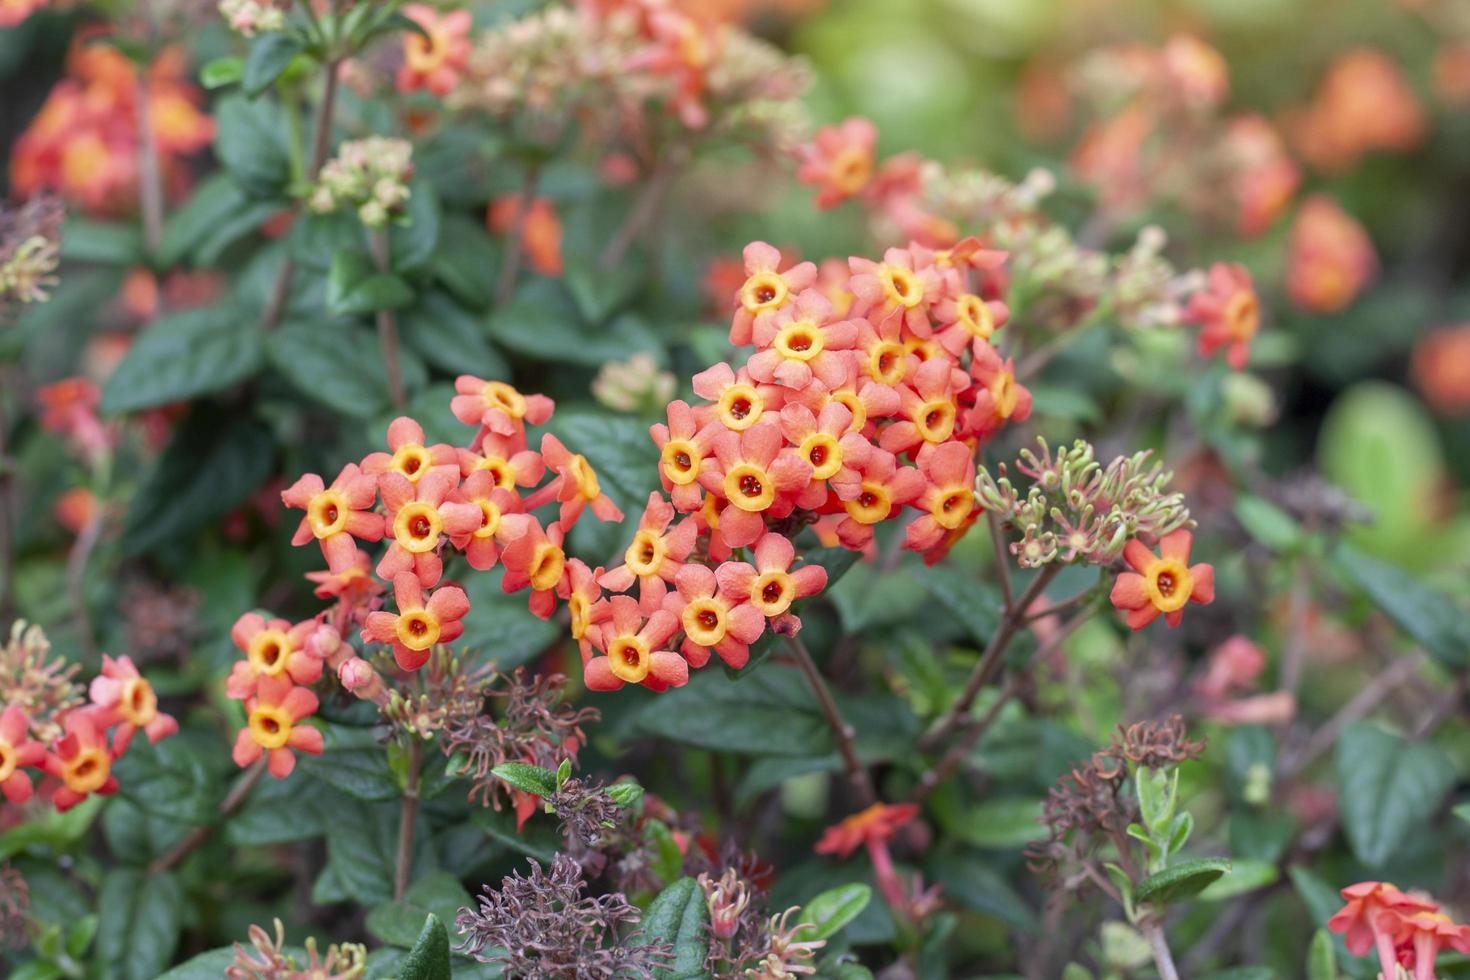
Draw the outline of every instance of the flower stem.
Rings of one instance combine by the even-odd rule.
[[[218,815],[221,820],[238,808],[247,798],[266,770],[267,757],[263,754],[238,780],[218,807]],[[148,875],[158,875],[174,866],[206,840],[214,828],[213,823],[195,828],[171,849],[148,867]]]
[[[316,115],[311,162],[307,174],[307,182],[314,182],[325,161],[331,145],[330,139],[340,72],[340,59],[332,59],[325,64],[325,84],[322,98],[318,106]],[[268,331],[278,325],[286,307],[295,270],[295,263],[287,254],[279,270],[261,321],[261,330]]]
[[[502,306],[508,303],[513,295],[523,255],[522,239],[537,189],[540,173],[539,164],[528,161],[522,189],[518,197],[511,225],[505,237],[503,259],[496,291],[496,306]]]
[[[1179,975],[1172,956],[1162,924],[1156,919],[1150,917],[1140,924],[1140,930],[1149,943],[1153,958],[1161,980],[1179,980]]]
[[[877,796],[868,773],[856,751],[854,729],[844,720],[827,684],[805,646],[797,636],[786,637],[788,648],[805,676],[817,699],[827,723],[833,732],[839,752],[842,756],[847,777],[865,807],[877,801]]]
[[[399,351],[399,338],[396,316],[392,310],[383,309],[377,312],[376,319],[380,349],[384,360],[389,394],[394,406],[400,408],[407,403]],[[389,244],[385,233],[378,228],[369,233],[370,249],[379,273],[389,274]]]
[[[654,221],[678,169],[672,160],[666,158],[660,162],[622,225],[610,240],[600,257],[599,265],[602,270],[607,271],[617,267],[640,234]]]
[[[410,735],[408,766],[408,777],[402,801],[394,884],[394,899],[401,899],[406,892],[411,875],[414,833],[419,804],[419,794],[422,758],[422,742],[416,735]]]
[[[1000,668],[1002,659],[1011,641],[1020,629],[1030,607],[1060,570],[1058,565],[1051,564],[1042,569],[1016,602],[1005,606],[1000,624],[973,670],[960,696],[939,723],[919,741],[920,749],[932,750],[962,725],[979,693],[994,677]]]

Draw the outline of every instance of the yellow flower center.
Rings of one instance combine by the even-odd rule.
[[[1151,564],[1145,576],[1146,590],[1152,605],[1161,612],[1168,613],[1179,610],[1188,602],[1192,592],[1192,578],[1186,565],[1176,560],[1160,558]]]
[[[945,489],[936,496],[930,510],[931,515],[939,525],[947,530],[954,530],[963,524],[973,511],[975,504],[974,491],[967,486],[957,485]]]
[[[632,542],[625,552],[625,561],[629,570],[640,577],[657,574],[664,561],[666,550],[661,536],[653,530],[645,529],[637,532]]]
[[[838,441],[832,436],[817,431],[807,436],[800,445],[799,453],[810,462],[813,468],[812,479],[817,481],[829,479],[842,468],[842,453]]]
[[[1228,334],[1237,341],[1246,341],[1252,338],[1258,330],[1259,322],[1259,304],[1252,290],[1238,290],[1226,305],[1224,312],[1224,320]]]
[[[775,491],[768,474],[761,468],[752,464],[743,463],[732,467],[725,475],[724,486],[727,498],[732,505],[749,512],[762,512],[774,502]]]
[[[125,721],[139,727],[144,727],[153,721],[157,714],[157,697],[149,682],[141,677],[129,678],[124,684],[118,705],[119,712]]]
[[[995,329],[994,316],[986,302],[980,297],[974,294],[963,294],[957,302],[957,322],[964,326],[970,336],[989,341]]]
[[[948,440],[954,429],[956,413],[954,402],[947,400],[934,400],[925,403],[914,413],[913,420],[921,437],[928,443],[939,443]]]
[[[403,646],[415,651],[423,651],[433,646],[438,640],[441,633],[441,625],[437,617],[424,608],[400,613],[396,626],[397,639]]]
[[[319,539],[324,539],[343,531],[348,518],[349,508],[343,495],[336,491],[327,490],[314,496],[309,503],[307,510],[307,519],[314,535]]]
[[[761,396],[753,386],[746,384],[731,384],[721,395],[717,408],[717,414],[722,423],[733,431],[742,431],[754,425],[763,414],[764,406]]]
[[[664,447],[661,454],[661,466],[664,473],[674,485],[688,485],[696,481],[700,472],[702,460],[697,448],[687,440],[670,440]]]
[[[596,473],[583,455],[578,454],[571,457],[567,469],[569,478],[575,483],[579,494],[587,500],[594,500],[601,495],[600,485]]]
[[[17,769],[19,752],[8,742],[0,741],[0,783],[4,783]]]
[[[852,420],[848,428],[847,432],[860,432],[865,426],[867,419],[867,410],[865,405],[856,393],[851,391],[840,391],[831,395],[832,399],[848,408],[852,414]]]
[[[991,383],[989,387],[994,403],[996,416],[1003,419],[1009,419],[1015,410],[1019,399],[1019,391],[1013,374],[1008,371],[1001,371]]]
[[[436,508],[424,502],[410,502],[399,509],[394,521],[394,534],[396,542],[408,552],[418,554],[429,552],[438,545],[442,527],[442,519]]]
[[[584,638],[590,626],[590,613],[591,605],[585,596],[580,593],[572,593],[568,598],[567,602],[570,619],[571,634],[574,640],[580,640]]]
[[[870,377],[881,384],[892,386],[901,382],[906,375],[907,367],[906,356],[908,352],[902,344],[891,342],[882,342],[873,346],[868,353],[867,369]]]
[[[890,303],[912,309],[924,300],[924,290],[914,272],[900,267],[885,265],[880,266],[880,279]]]
[[[289,715],[281,707],[260,705],[251,712],[248,724],[251,735],[255,742],[264,749],[271,750],[285,746],[289,740],[292,732],[293,723]]]
[[[905,347],[908,352],[916,356],[922,364],[934,359],[948,356],[943,347],[933,340],[928,340],[916,337],[911,337],[905,343]]]
[[[256,634],[248,643],[247,658],[256,671],[267,676],[276,676],[285,670],[292,648],[291,640],[285,632],[277,629],[266,629]]]
[[[533,589],[537,591],[545,591],[555,588],[561,580],[565,565],[565,554],[563,549],[549,542],[544,542],[536,548],[531,567],[530,578]]]
[[[504,382],[487,382],[481,393],[482,400],[487,407],[499,409],[516,421],[525,417],[527,409],[525,398],[513,387]]]
[[[508,490],[513,490],[515,485],[515,473],[510,463],[504,458],[487,456],[477,461],[474,466],[474,470],[489,470],[493,475],[496,488]]]
[[[83,748],[72,760],[63,762],[61,776],[64,783],[71,789],[80,794],[88,794],[95,791],[103,785],[109,777],[111,760],[107,752],[101,747]]]
[[[482,522],[480,527],[473,533],[473,537],[480,539],[491,538],[496,532],[501,522],[502,513],[499,507],[488,498],[483,498],[476,501],[482,514]]]
[[[775,273],[766,272],[753,275],[746,280],[740,291],[740,301],[745,310],[752,314],[756,314],[780,308],[786,302],[789,291],[783,278]]]
[[[727,629],[724,609],[714,599],[697,599],[685,606],[681,618],[682,624],[688,638],[696,645],[707,647],[713,646],[725,638]]]
[[[430,455],[424,445],[408,444],[399,448],[394,454],[390,463],[390,469],[399,473],[415,484],[429,469],[431,462]]]
[[[619,636],[609,644],[608,653],[609,667],[616,677],[628,683],[641,683],[646,677],[650,668],[649,650],[646,642],[635,636]]]
[[[437,28],[427,28],[425,32],[428,38],[410,30],[404,34],[405,43],[404,54],[407,65],[414,72],[420,74],[430,74],[444,64],[448,56],[448,48],[444,32]]]
[[[891,497],[886,487],[882,484],[870,482],[862,482],[858,497],[845,502],[845,508],[849,516],[858,523],[868,525],[876,524],[886,519],[891,511]]]
[[[822,334],[812,322],[800,321],[788,325],[779,332],[773,342],[775,349],[787,360],[810,361],[823,351],[824,345]]]
[[[772,571],[760,575],[751,586],[750,602],[768,617],[779,616],[789,608],[795,597],[795,585],[791,575],[782,571]]]
[[[872,169],[871,155],[859,148],[849,147],[837,154],[832,161],[829,171],[829,180],[834,188],[849,196],[861,191],[866,185],[871,175]]]

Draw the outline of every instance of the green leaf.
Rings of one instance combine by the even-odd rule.
[[[1251,536],[1261,544],[1279,554],[1289,554],[1299,551],[1304,542],[1304,531],[1293,517],[1271,502],[1256,496],[1245,494],[1236,499],[1235,515]]]
[[[451,980],[449,937],[444,925],[436,915],[430,913],[426,918],[418,939],[399,965],[398,980]]]
[[[658,980],[692,980],[706,976],[705,964],[708,948],[704,935],[708,919],[706,900],[695,879],[685,877],[666,887],[652,902],[642,920],[642,931],[634,941],[640,945],[662,942],[673,948],[673,957],[654,972]]]
[[[556,623],[540,619],[529,611],[524,595],[503,593],[499,586],[503,570],[497,569],[490,572],[477,574],[464,581],[464,587],[472,607],[464,619],[465,630],[457,644],[463,649],[481,654],[481,661],[486,664],[493,663],[498,670],[507,671],[530,661],[564,636],[563,631]]]
[[[492,774],[513,787],[527,793],[544,797],[554,794],[557,789],[557,777],[554,771],[524,763],[508,762],[492,768]]]
[[[1470,823],[1470,803],[1463,803],[1453,807],[1452,814],[1465,823]]]
[[[964,807],[958,818],[961,822],[955,828],[958,837],[967,843],[986,848],[1004,849],[1017,848],[1047,835],[1047,830],[1042,821],[1042,799],[1027,797],[1000,797],[986,800],[978,805]]]
[[[637,730],[689,746],[745,754],[781,756],[823,756],[834,749],[830,732],[796,669],[767,666],[742,684],[730,684],[719,674],[707,671],[696,675],[686,686],[660,695],[636,715]]]
[[[205,745],[186,732],[152,746],[146,739],[135,739],[126,755],[114,765],[113,770],[120,784],[119,795],[131,801],[145,813],[195,825],[207,824],[213,821],[221,791],[208,763],[213,761],[208,752],[218,750],[214,744]]]
[[[413,302],[413,290],[403,279],[390,273],[378,273],[364,253],[353,251],[341,251],[334,258],[328,275],[325,301],[328,312],[334,316],[354,316],[370,314],[382,310],[397,310]]]
[[[205,408],[197,409],[177,428],[167,448],[135,496],[126,521],[122,542],[125,553],[135,555],[178,540],[228,513],[257,491],[274,470],[275,443],[270,430],[248,416]]]
[[[243,95],[232,95],[217,103],[215,153],[236,182],[248,193],[257,197],[282,198],[290,178],[290,154],[287,142],[288,127],[281,108],[268,100],[249,101]]]
[[[1164,833],[1171,821],[1176,806],[1179,771],[1177,767],[1157,771],[1140,767],[1134,772],[1134,785],[1144,823],[1152,835],[1158,836]]]
[[[1025,933],[1035,933],[1038,928],[1035,912],[999,871],[973,854],[935,851],[926,863],[927,876],[943,887],[945,896],[964,907],[999,920]]]
[[[1411,743],[1370,724],[1360,723],[1347,727],[1338,738],[1335,761],[1339,806],[1346,836],[1354,854],[1368,866],[1381,867],[1415,831],[1422,829],[1443,800],[1454,780],[1454,766],[1439,748],[1423,743]]]
[[[156,322],[140,335],[104,386],[100,408],[104,414],[117,414],[191,399],[232,386],[253,376],[263,363],[261,340],[256,324],[230,306],[186,311]]]
[[[799,914],[799,920],[808,925],[797,932],[796,940],[801,941],[824,940],[830,938],[859,915],[868,904],[872,896],[872,889],[865,884],[853,883],[822,892],[804,905]]]
[[[1137,903],[1149,902],[1163,905],[1195,896],[1210,884],[1231,870],[1231,862],[1225,859],[1209,858],[1190,861],[1174,865],[1148,877],[1138,883],[1134,897]]]
[[[400,788],[389,765],[385,748],[379,742],[371,729],[332,724],[322,725],[324,736],[324,748],[321,756],[303,756],[297,764],[306,778],[322,780],[356,799],[372,802],[396,800],[400,795]]]
[[[243,69],[242,82],[243,91],[251,98],[258,96],[274,84],[290,65],[292,61],[302,50],[300,43],[284,32],[274,31],[260,34],[253,42]]]
[[[1334,563],[1393,622],[1445,666],[1459,670],[1470,664],[1470,616],[1453,599],[1422,584],[1402,569],[1370,556],[1345,543],[1335,550]]]
[[[202,67],[199,74],[200,84],[207,90],[219,89],[239,82],[244,76],[245,64],[244,59],[234,56],[227,56],[213,59]]]
[[[129,224],[106,223],[73,218],[66,221],[61,230],[61,252],[64,260],[130,267],[142,264],[144,257],[143,239],[137,228]]]
[[[170,962],[177,947],[183,923],[184,893],[177,880],[171,873],[151,875],[133,869],[117,869],[109,872],[103,880],[98,898],[100,918],[96,940],[96,955],[99,963],[124,980],[155,980]]]
[[[425,179],[415,179],[409,185],[410,194],[402,221],[391,225],[388,230],[390,249],[390,269],[396,273],[410,272],[421,268],[434,253],[440,233],[441,217],[438,197],[432,185]]]
[[[635,418],[601,412],[570,410],[555,416],[549,426],[572,452],[584,455],[596,473],[602,488],[626,514],[638,514],[657,482],[658,450],[649,436],[646,422]]]
[[[1275,883],[1279,877],[1279,871],[1275,863],[1259,860],[1234,858],[1230,873],[1210,884],[1198,895],[1202,901],[1225,901]]]
[[[636,806],[643,797],[645,792],[641,785],[630,780],[626,780],[615,783],[608,787],[607,794],[618,806],[626,809]]]
[[[376,341],[372,334],[354,323],[340,321],[325,323],[295,322],[284,324],[270,334],[266,344],[266,353],[272,365],[301,393],[345,415],[357,418],[371,418],[388,407],[386,372]]]
[[[93,825],[104,802],[102,797],[93,796],[63,814],[50,808],[0,834],[0,860],[7,860],[27,849],[39,847],[55,852],[65,851],[83,837]]]
[[[431,290],[419,295],[415,303],[401,314],[399,321],[403,342],[432,366],[453,374],[469,373],[486,378],[510,378],[510,366],[503,356],[493,348],[484,331],[483,318],[468,311],[445,293],[437,290]]]
[[[991,586],[959,575],[954,569],[937,566],[926,566],[916,571],[916,576],[936,602],[962,625],[975,643],[983,647],[999,627],[1002,603],[1000,595]]]
[[[581,314],[560,285],[550,280],[531,280],[518,291],[510,304],[495,311],[489,321],[491,336],[504,346],[528,358],[559,364],[571,363],[596,368],[609,361],[621,361],[638,352],[646,352],[661,362],[665,355],[660,339],[641,318],[631,315],[620,316],[604,326],[592,327],[585,325]]]
[[[366,920],[367,930],[384,942],[406,948],[415,945],[426,916],[432,914],[446,922],[454,922],[459,909],[473,904],[470,894],[453,874],[440,871],[422,878],[407,890],[403,898],[372,909]]]
[[[1308,980],[1337,980],[1336,957],[1331,935],[1327,930],[1319,928],[1314,934],[1309,947],[1307,970]]]
[[[402,806],[397,802],[361,803],[343,807],[340,795],[331,794],[312,801],[332,830],[327,835],[327,866],[312,888],[312,901],[319,904],[349,901],[372,906],[392,901]],[[436,866],[428,828],[421,819],[417,824],[410,869],[426,873]]]
[[[251,202],[237,184],[224,174],[215,174],[198,186],[183,206],[169,216],[165,224],[157,261],[167,267],[178,265],[205,240],[213,235],[220,226],[248,207]]]

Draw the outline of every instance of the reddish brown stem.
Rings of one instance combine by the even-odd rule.
[[[806,678],[833,733],[848,779],[865,807],[877,801],[877,796],[868,773],[857,753],[855,742],[855,730],[844,720],[828,686],[808,651],[798,637],[786,637],[787,646]]]
[[[148,867],[148,874],[153,875],[160,874],[177,864],[207,839],[215,825],[210,824],[195,828],[171,849]],[[240,778],[219,806],[218,815],[221,820],[240,806],[246,799],[266,770],[267,757],[263,754]]]
[[[408,778],[401,805],[401,815],[396,860],[394,887],[394,899],[401,899],[406,892],[411,876],[414,833],[419,805],[419,794],[422,757],[422,741],[416,736],[410,734]]]

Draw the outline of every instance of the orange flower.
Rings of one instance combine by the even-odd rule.
[[[280,495],[287,507],[306,511],[292,539],[292,544],[299,546],[313,539],[318,541],[331,571],[338,572],[347,569],[358,553],[356,541],[375,542],[382,538],[384,529],[382,516],[370,511],[377,499],[378,479],[372,475],[363,473],[357,465],[348,463],[329,487],[314,473],[305,474]]]
[[[400,669],[407,671],[417,670],[428,660],[430,648],[440,643],[448,643],[459,637],[463,631],[462,617],[470,610],[466,592],[455,586],[444,586],[434,591],[426,601],[419,579],[406,570],[393,579],[395,602],[398,608],[398,614],[381,611],[370,613],[361,634],[364,641],[392,644],[394,657]]]
[[[0,716],[0,790],[10,802],[18,804],[27,802],[33,795],[32,777],[23,769],[40,767],[46,759],[46,751],[42,744],[29,738],[29,719],[24,709],[17,705],[8,705]]]
[[[1259,302],[1249,273],[1239,264],[1215,263],[1209,271],[1207,288],[1191,297],[1187,312],[1189,318],[1203,327],[1198,338],[1198,350],[1201,356],[1209,357],[1222,348],[1226,348],[1226,360],[1236,370],[1244,369],[1249,358],[1250,345],[1259,327],[1260,315]]]
[[[1301,155],[1318,168],[1333,173],[1350,167],[1364,154],[1377,150],[1404,152],[1420,144],[1426,130],[1424,114],[1397,63],[1380,51],[1369,48],[1358,48],[1339,55],[1329,68],[1310,106],[1287,119]]]
[[[904,826],[918,816],[919,808],[916,804],[889,805],[880,802],[846,818],[839,823],[826,829],[814,849],[818,854],[830,854],[844,860],[860,847],[878,843],[886,843]]]
[[[1463,417],[1470,415],[1470,323],[1433,331],[1416,344],[1412,358],[1412,375],[1416,385],[1424,397],[1434,408],[1448,416]]]
[[[238,618],[231,630],[231,639],[246,658],[236,662],[226,683],[226,693],[230,698],[242,700],[250,696],[265,679],[284,677],[297,684],[308,684],[318,680],[322,671],[322,658],[313,655],[314,647],[307,642],[317,627],[316,619],[308,620],[292,625],[283,619],[267,620],[258,613],[246,613]]]
[[[1439,912],[1420,911],[1410,914],[1403,919],[1406,934],[1400,941],[1398,949],[1400,963],[1408,959],[1414,969],[1414,980],[1435,980],[1435,967],[1438,953],[1448,945],[1460,953],[1470,953],[1470,926],[1455,923],[1449,916]]]
[[[589,508],[600,521],[620,523],[625,515],[602,490],[596,473],[583,455],[571,453],[552,433],[545,433],[541,445],[541,455],[548,468],[557,473],[556,477],[525,500],[527,510],[532,510],[553,499],[560,502],[559,523],[564,532],[576,523],[584,509]]]
[[[797,174],[799,181],[819,188],[815,202],[818,208],[828,209],[862,193],[873,177],[877,131],[872,122],[862,117],[852,117],[840,124],[823,127],[817,131],[812,142],[800,148],[799,153],[802,162]]]
[[[119,757],[125,753],[134,734],[139,730],[144,731],[151,744],[178,732],[178,723],[172,716],[158,710],[157,697],[151,685],[140,673],[127,655],[115,659],[104,654],[101,674],[92,681],[89,690],[91,701],[98,711],[98,722],[103,727],[118,726],[113,736],[112,747],[113,757]]]
[[[1124,548],[1124,559],[1137,571],[1120,573],[1110,595],[1113,606],[1125,612],[1128,625],[1135,630],[1143,629],[1163,613],[1170,629],[1180,624],[1183,607],[1190,602],[1209,604],[1214,600],[1214,569],[1208,564],[1188,565],[1192,534],[1185,530],[1178,530],[1162,537],[1159,557],[1134,538]]]
[[[400,91],[408,92],[425,89],[440,97],[448,95],[458,84],[471,50],[469,32],[472,26],[472,14],[467,10],[455,10],[442,14],[426,4],[408,4],[402,12],[424,30],[422,34],[412,30],[404,32],[403,54],[404,61],[397,74],[396,83]]]
[[[315,694],[307,688],[294,686],[287,677],[270,677],[262,680],[254,697],[247,702],[248,716],[247,726],[239,732],[232,753],[233,761],[242,768],[254,764],[263,754],[268,756],[268,770],[274,778],[285,779],[293,770],[296,762],[294,750],[320,756],[324,746],[322,731],[300,723],[315,713],[319,703]]]
[[[62,782],[50,797],[58,810],[64,812],[82,802],[92,794],[109,795],[116,792],[119,783],[111,773],[112,756],[108,748],[105,734],[96,715],[90,709],[68,711],[62,722],[65,733],[45,760],[44,767],[46,772]]]
[[[1342,933],[1347,950],[1355,956],[1363,956],[1371,949],[1377,948],[1384,976],[1397,976],[1397,944],[1409,935],[1406,919],[1418,913],[1437,913],[1440,907],[1436,903],[1405,894],[1394,885],[1386,882],[1366,881],[1343,888],[1340,894],[1347,904],[1329,919],[1327,927],[1330,931]]]
[[[1287,288],[1292,301],[1301,308],[1316,313],[1331,313],[1346,309],[1377,272],[1377,258],[1371,242],[1361,225],[1329,198],[1319,195],[1310,198],[1303,204],[1291,229],[1288,253]]]
[[[542,276],[560,277],[565,269],[562,252],[563,227],[550,199],[538,197],[532,201],[520,223],[519,245],[529,259],[532,269]],[[513,194],[499,197],[492,202],[487,212],[487,224],[492,232],[502,235],[510,234],[517,226],[521,210],[521,196]]]

